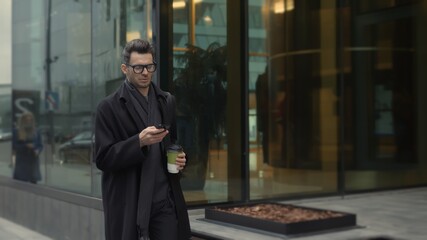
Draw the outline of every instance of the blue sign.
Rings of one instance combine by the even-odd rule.
[[[50,91],[46,91],[45,96],[45,108],[50,111],[58,110],[59,106],[59,94],[56,92]]]

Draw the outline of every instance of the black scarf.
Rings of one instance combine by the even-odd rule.
[[[151,211],[151,204],[166,199],[169,189],[168,179],[163,165],[161,149],[160,143],[149,146],[146,158],[142,165],[141,172],[139,197],[138,200],[138,208],[137,223],[142,236],[148,236],[148,227]],[[126,79],[126,88],[130,94],[132,102],[138,115],[145,126],[151,126],[162,123],[162,118],[154,87],[150,85],[148,96],[145,97]]]

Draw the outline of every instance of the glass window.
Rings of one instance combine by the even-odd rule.
[[[92,47],[92,77],[94,89],[94,105],[91,110],[93,115],[98,102],[116,90],[124,80],[124,76],[120,68],[122,61],[121,56],[123,48],[127,42],[133,39],[140,38],[146,39],[151,42],[153,39],[152,25],[153,11],[153,6],[152,1],[136,0],[138,1],[99,1],[93,2],[92,9],[93,7],[92,15],[93,22],[92,31],[94,44]],[[93,191],[96,196],[101,196],[101,171],[96,168],[94,163],[92,169]]]
[[[329,7],[321,1],[296,1],[290,0],[260,1],[249,1],[249,87],[250,179],[250,199],[256,199],[297,194],[301,195],[337,191],[337,176],[339,117],[335,107],[337,103],[337,84],[335,51],[336,41],[335,33],[336,29],[335,10]]]
[[[79,1],[45,1],[12,1],[12,35],[13,39],[12,90],[12,120],[14,124],[13,151],[15,162],[13,175],[16,179],[44,184],[76,192],[91,193],[90,169],[91,147],[91,140],[83,141],[75,136],[84,133],[91,134],[92,125],[91,112],[91,30],[91,11],[89,2]],[[28,111],[32,115],[35,132],[30,131],[23,135],[28,124],[26,118]],[[35,175],[31,178],[23,178],[19,176],[24,174]],[[24,161],[30,161],[32,155],[36,156],[34,162],[30,164]]]
[[[388,8],[403,7],[406,5],[410,5],[419,2],[419,0],[382,0],[372,1],[360,0],[362,1],[357,1],[357,5],[353,5],[353,6],[357,11],[362,12],[367,12],[374,11],[383,10]]]
[[[426,100],[422,92],[426,90],[424,65],[425,48],[421,47],[425,36],[419,26],[426,9],[417,5],[426,1],[350,1],[338,10],[336,1],[296,1],[288,0],[266,1],[249,1],[249,111],[251,199],[286,195],[337,191],[337,184],[348,190],[354,190],[397,187],[426,183],[425,151],[420,147],[425,140],[425,129],[422,124],[425,120],[425,111],[420,108]]]
[[[177,100],[177,113],[178,141],[184,148],[188,156],[189,161],[181,182],[187,202],[212,202],[225,201],[227,197],[227,133],[225,129],[225,116],[227,83],[226,70],[226,54],[225,50],[227,33],[226,1],[190,1],[174,1],[173,6],[174,21],[173,26],[174,39],[173,64],[174,75],[171,89]]]
[[[0,175],[11,177],[13,169],[12,152],[12,108],[11,110],[12,102],[11,94],[12,74],[12,37],[0,37],[0,59],[2,59],[2,64],[0,64],[0,138],[0,150],[1,154],[0,161]],[[2,36],[12,36],[12,24],[11,20],[12,10],[12,5],[11,1],[4,1],[0,10],[0,32],[2,32]]]
[[[11,99],[11,90],[10,83],[4,83],[0,85],[0,106],[3,106],[0,110],[0,151],[2,152],[2,156],[0,159],[0,175],[8,176],[9,177],[11,176],[14,164],[14,159],[12,159],[12,113],[11,108],[12,104]],[[10,68],[5,70],[10,71]],[[5,49],[0,49],[1,51]],[[5,71],[1,73],[5,73]],[[10,78],[5,79],[11,79]]]
[[[419,23],[424,22],[425,8],[418,5],[426,1],[399,1],[380,10],[376,8],[385,6],[375,6],[369,1],[350,2],[342,11],[343,21],[344,48],[345,70],[343,74],[344,82],[345,105],[344,122],[344,139],[346,148],[345,161],[346,174],[345,181],[347,190],[353,190],[398,187],[425,183],[427,179],[426,174],[426,154],[423,148],[425,141],[425,110],[420,108],[426,104],[424,94],[427,89],[424,83],[426,74],[424,66],[427,60],[424,56],[426,51],[423,42],[426,37],[422,30],[418,27]],[[359,6],[370,6],[373,5],[369,13],[361,14],[356,11],[348,11]],[[351,35],[345,34],[344,29],[353,28]],[[403,2],[407,6],[400,6]]]
[[[224,0],[174,0],[172,4],[172,78],[163,85],[176,96],[178,115],[178,140],[188,155],[189,162],[182,181],[185,197],[190,204],[221,202],[231,199],[235,187],[243,187],[247,179],[251,189],[242,189],[242,195],[249,190],[251,200],[299,195],[420,185],[427,183],[427,134],[425,105],[427,101],[426,34],[423,27],[426,20],[427,1],[415,0],[387,1],[339,1],[247,0],[247,18],[248,32],[248,79],[233,79],[232,86],[227,78],[241,69],[227,69],[227,59],[238,59],[238,51],[227,51],[227,38],[232,42],[238,34],[226,30],[235,23],[242,21],[242,16],[227,17],[227,9],[243,4]],[[100,172],[92,163],[93,128],[94,112],[98,102],[116,89],[124,79],[120,69],[122,48],[130,39],[143,38],[162,44],[153,34],[158,10],[152,1],[139,0],[125,1],[10,0],[0,3],[0,31],[9,37],[0,38],[0,57],[7,60],[0,65],[0,150],[0,174],[20,180],[100,197]],[[237,104],[239,112],[248,112],[247,120],[236,124],[247,124],[249,153],[249,179],[240,178],[244,169],[231,169],[245,153],[228,146],[240,139],[229,127]],[[240,95],[245,96],[239,84],[247,84],[248,109],[240,109]],[[231,92],[233,86],[239,90]]]

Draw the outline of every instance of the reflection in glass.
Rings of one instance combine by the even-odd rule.
[[[338,129],[336,112],[331,111],[335,105],[337,80],[335,75],[321,74],[324,68],[335,68],[334,58],[325,58],[325,56],[331,57],[329,48],[323,47],[320,43],[327,45],[334,43],[335,39],[330,33],[332,28],[325,27],[321,33],[320,22],[328,20],[331,12],[323,11],[320,1],[261,1],[251,2],[248,9],[250,18],[249,41],[249,113],[256,111],[258,139],[250,142],[250,199],[283,196],[293,194],[310,194],[318,192],[330,192],[336,190],[336,165],[338,154]],[[325,182],[320,179],[330,179]]]
[[[66,163],[77,163],[90,164],[91,158],[91,151],[92,143],[94,139],[93,136],[92,131],[85,131],[78,134],[69,140],[61,144],[58,149],[59,159],[61,159],[61,164]]]
[[[42,176],[41,176],[39,155],[40,155],[43,149],[43,145],[41,135],[39,131],[36,126],[36,122],[34,116],[31,112],[23,112],[19,117],[16,126],[16,128],[13,133],[13,141],[12,146],[14,158],[13,167],[14,167],[13,178],[17,180],[24,181],[32,183],[36,183],[41,180]]]
[[[1,3],[2,6],[0,10],[0,31],[2,35],[0,39],[0,54],[1,58],[0,71],[0,141],[0,150],[1,154],[0,161],[0,175],[3,176],[11,177],[13,164],[12,157],[12,131],[13,127],[12,122],[12,113],[11,109],[12,103],[11,85],[12,81],[12,38],[10,37],[12,34],[12,6],[11,1]]]
[[[247,1],[248,47],[249,52],[248,79],[232,79],[232,81],[248,81],[249,162],[251,199],[292,195],[332,192],[337,190],[337,175],[341,174],[345,190],[361,190],[422,184],[426,182],[426,126],[426,112],[423,107],[426,101],[425,34],[421,23],[426,22],[426,1],[372,1],[364,0],[340,2],[334,1],[255,0]],[[11,1],[12,27],[1,32],[12,36],[8,49],[11,60],[5,71],[11,72],[0,80],[0,129],[1,175],[13,176],[12,131],[17,125],[18,117],[25,112],[31,112],[36,120],[44,148],[39,156],[41,179],[38,183],[78,192],[100,196],[100,172],[91,165],[91,154],[93,112],[98,101],[113,91],[122,81],[120,53],[125,42],[133,38],[156,40],[152,32],[154,6],[152,1],[78,1],[22,0]],[[191,202],[205,201],[218,202],[227,200],[228,168],[227,133],[224,126],[227,85],[226,73],[227,1],[173,0],[173,76],[168,86],[178,97],[180,142],[188,148],[193,156],[185,181],[187,199]],[[346,172],[337,172],[337,166],[341,167]]]
[[[177,117],[178,141],[184,148],[188,156],[189,161],[181,181],[188,202],[208,201],[212,202],[225,201],[227,197],[227,159],[225,121],[226,94],[227,88],[226,47],[225,43],[226,35],[226,1],[218,1],[214,3],[201,1],[187,1],[185,6],[178,6],[179,1],[174,1],[174,60],[174,78],[170,88],[177,100]]]
[[[12,107],[14,124],[18,124],[17,117],[26,112],[32,112],[40,130],[42,143],[44,147],[40,155],[42,183],[68,190],[85,193],[90,193],[90,155],[86,156],[84,162],[71,164],[63,159],[62,155],[58,152],[61,145],[83,131],[91,131],[91,105],[90,42],[90,2],[74,1],[69,2],[63,1],[12,1],[13,17],[13,60],[12,71],[13,75],[12,90],[13,103]],[[18,150],[15,150],[16,164],[19,156]]]
[[[268,96],[269,96],[268,83],[269,79],[268,72],[268,68],[266,67],[264,72],[258,75],[256,82],[256,93],[255,91],[256,99],[256,109],[257,129],[260,135],[260,139],[262,146],[262,155],[263,163],[268,164],[269,162],[269,143],[268,145],[269,139],[269,120],[268,122],[270,107]]]
[[[11,177],[12,175],[13,160],[12,157],[12,124],[12,113],[11,109],[12,103],[11,104],[12,99],[11,92],[11,84],[0,85],[0,106],[2,106],[0,109],[0,150],[1,154],[0,163],[0,175],[5,176]],[[9,72],[12,70],[8,70]]]
[[[425,72],[418,67],[425,64],[426,59],[418,56],[422,56],[421,40],[426,36],[417,28],[417,24],[425,13],[426,8],[419,7],[422,2],[425,6],[425,1],[405,1],[373,3],[366,1],[359,1],[355,3],[348,3],[342,14],[346,26],[354,26],[352,34],[345,38],[343,43],[345,47],[344,55],[345,63],[344,68],[349,70],[343,75],[345,82],[344,86],[345,92],[345,136],[344,140],[347,147],[345,151],[346,183],[346,190],[353,190],[397,187],[425,182],[426,178],[417,174],[426,171],[421,149],[423,138],[420,131],[423,127],[423,111],[419,108],[424,104],[421,90]],[[366,15],[356,11],[347,11],[347,9],[359,9],[363,11],[371,11]]]

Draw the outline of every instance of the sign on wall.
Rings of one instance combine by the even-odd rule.
[[[25,112],[31,112],[34,116],[36,120],[37,123],[39,119],[40,101],[40,91],[24,90],[13,90],[12,92],[13,110],[12,108],[13,114],[13,122],[16,123],[18,118]]]

